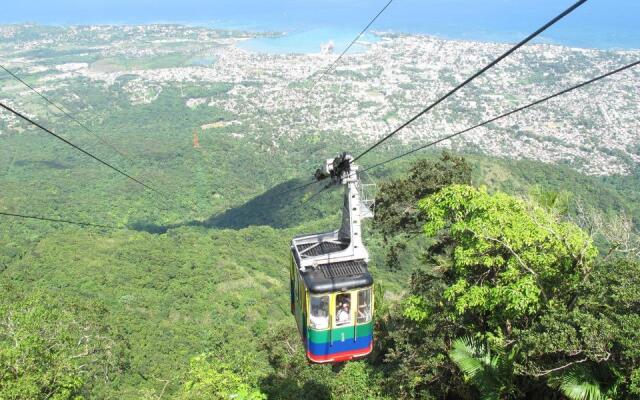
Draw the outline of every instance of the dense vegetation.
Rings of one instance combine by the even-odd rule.
[[[292,235],[332,228],[338,223],[341,192],[334,189],[312,198],[320,187],[282,193],[308,181],[300,175],[328,156],[355,145],[347,139],[313,131],[306,137],[275,144],[231,135],[230,128],[220,128],[201,134],[202,149],[191,149],[191,127],[231,116],[214,109],[207,115],[186,108],[178,93],[164,92],[151,104],[132,107],[116,93],[87,88],[83,96],[109,113],[86,116],[133,159],[120,158],[87,134],[51,117],[54,129],[65,127],[66,136],[162,188],[171,200],[152,195],[34,130],[0,137],[0,210],[112,224],[125,229],[87,228],[4,218],[0,220],[0,399],[132,398],[244,399],[479,398],[593,398],[631,399],[640,396],[640,298],[640,267],[635,227],[640,220],[640,177],[588,177],[565,167],[471,155],[434,154],[400,161],[376,172],[380,186],[376,219],[366,226],[366,240],[372,256],[371,267],[377,282],[376,350],[369,359],[334,367],[308,365],[288,308],[288,243]],[[383,149],[367,165],[401,151],[397,144]],[[184,87],[183,91],[218,93],[229,89],[223,87]],[[50,111],[35,108],[40,116]]]

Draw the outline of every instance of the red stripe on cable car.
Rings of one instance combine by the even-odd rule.
[[[364,351],[360,350],[340,352],[341,353],[335,353],[324,356],[317,356],[307,351],[307,357],[313,362],[319,363],[338,362],[348,361],[356,358],[363,357],[371,353],[373,346],[373,341]]]

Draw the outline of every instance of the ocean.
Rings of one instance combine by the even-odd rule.
[[[179,23],[231,29],[287,32],[286,36],[275,39],[262,39],[245,45],[261,51],[278,52],[317,52],[319,44],[332,40],[337,51],[344,47],[389,0],[183,0],[179,2],[166,0],[60,0],[53,2],[46,0],[35,0],[27,2],[6,2],[0,15],[0,24],[30,22],[49,25],[100,24]],[[426,34],[446,38],[501,42],[517,41],[572,4],[572,0],[395,0],[373,26],[371,30]],[[590,0],[573,13],[543,34],[539,42],[579,47],[607,49],[640,49],[640,0]]]
[[[330,43],[334,46],[334,52],[340,52],[350,44],[359,32],[343,28],[316,28],[289,32],[282,36],[278,37],[269,37],[253,39],[241,42],[237,47],[256,52],[282,54],[291,54],[293,53],[304,54],[319,53],[321,49],[321,45],[326,45]],[[366,51],[367,47],[363,45],[367,42],[373,43],[380,39],[373,34],[368,33],[361,36],[357,42],[349,49],[350,54]]]

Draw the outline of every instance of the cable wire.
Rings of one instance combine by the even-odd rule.
[[[127,228],[118,227],[114,226],[97,224],[85,222],[81,222],[69,220],[61,219],[56,219],[44,217],[27,215],[17,214],[5,212],[0,212],[0,215],[5,216],[18,218],[29,219],[44,221],[60,223],[71,224],[86,227],[95,227],[111,229],[116,230],[124,230]]]
[[[551,20],[507,51],[461,83],[423,110],[396,129],[372,145],[359,155],[351,162],[355,162],[393,136],[452,95],[481,75],[493,67],[501,61],[526,44],[586,2],[588,0],[580,0]]]
[[[28,88],[62,113],[66,116],[95,137],[101,142],[111,148],[120,155],[128,160],[133,163],[133,160],[127,155],[110,143],[104,139],[99,135],[76,118],[70,114],[61,107],[52,101],[39,91],[4,66],[0,64],[0,69],[4,70],[8,74]]]
[[[67,140],[50,130],[10,107],[0,101],[0,107],[1,107],[42,130],[60,140],[79,151],[129,179],[149,190],[165,197],[163,193],[144,183],[135,178],[123,171],[92,154]]]
[[[323,71],[319,77],[315,80],[310,88],[307,93],[308,94],[313,90],[317,83],[319,83],[324,77],[328,73],[334,68],[343,57],[350,49],[360,38],[373,24],[380,16],[391,4],[395,0],[389,0],[386,4],[368,24],[364,28],[350,43],[343,51],[339,56],[328,68]]]
[[[2,69],[14,78],[20,82],[61,112],[67,117],[76,123],[88,132],[97,138],[102,143],[112,148],[116,152],[133,164],[135,164],[134,160],[128,155],[119,150],[119,149],[104,139],[76,118],[74,117],[29,84],[4,66],[0,64],[0,69]],[[197,212],[197,207],[194,202],[189,200],[189,208],[192,210]],[[145,185],[145,187],[161,195],[166,199],[169,196],[159,191],[153,189]],[[137,181],[137,182],[142,184],[141,182]],[[181,204],[180,206],[185,206]]]
[[[318,183],[321,181],[319,180],[314,180],[314,181],[306,183],[307,184],[300,185],[290,189],[288,189],[277,194],[280,195],[280,196],[291,192],[305,188]]]
[[[323,193],[324,192],[332,186],[330,185],[325,185],[327,186],[323,186],[320,190],[316,192],[312,195],[303,201],[302,204],[304,204],[308,203],[316,197]]]
[[[365,169],[362,172],[368,171],[404,157],[426,148],[433,146],[437,144],[468,132],[472,130],[486,125],[514,114],[540,104],[588,85],[613,75],[624,71],[634,67],[640,64],[640,61],[636,61],[620,68],[606,73],[589,80],[573,86],[551,95],[505,113],[463,130],[444,137],[412,150],[379,163]]]
[[[341,53],[332,64],[321,73],[319,77],[314,80],[310,88],[303,94],[301,101],[308,97],[315,87],[339,62],[350,49],[374,23],[391,4],[395,0],[389,0],[385,5],[369,22]],[[318,182],[319,181],[314,181],[307,184],[296,187],[279,193],[281,195],[310,186]],[[286,90],[288,86],[278,91],[279,92]]]

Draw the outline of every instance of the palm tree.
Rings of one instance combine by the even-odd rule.
[[[462,372],[466,381],[477,389],[482,400],[499,400],[508,396],[514,390],[513,381],[513,362],[517,351],[515,347],[510,353],[503,355],[491,355],[491,351],[485,344],[476,342],[472,337],[464,337],[454,341],[452,348],[449,352],[449,356]],[[595,370],[584,366],[576,366],[557,376],[550,378],[548,383],[551,388],[558,390],[569,400],[612,400],[616,398],[618,383],[621,377],[614,371],[604,368]],[[612,377],[614,383],[608,385],[602,382],[610,382]]]
[[[499,355],[492,355],[490,350],[485,344],[477,343],[472,337],[464,337],[454,341],[453,346],[449,353],[451,359],[463,373],[465,380],[475,387],[479,392],[482,400],[498,400],[504,397],[514,390],[512,385],[513,371],[512,366],[516,351],[515,349],[503,356]]]
[[[592,369],[580,366],[571,369],[561,375],[550,379],[549,384],[552,388],[560,390],[564,396],[571,400],[612,400],[617,392],[617,383],[606,388],[600,381]]]

